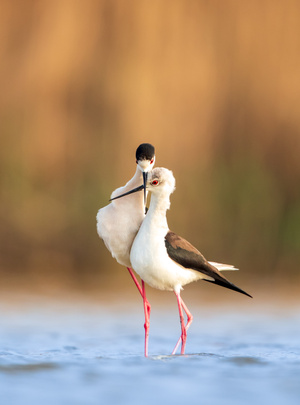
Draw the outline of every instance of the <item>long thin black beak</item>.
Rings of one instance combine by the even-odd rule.
[[[123,197],[127,195],[129,195],[136,192],[140,191],[144,189],[144,185],[142,185],[125,193],[110,199],[109,201],[110,201]]]
[[[144,195],[144,203],[145,211],[146,211],[147,195],[146,186],[147,184],[148,172],[143,172],[143,179]]]

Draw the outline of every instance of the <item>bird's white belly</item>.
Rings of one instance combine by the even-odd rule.
[[[135,209],[137,207],[131,206],[126,206],[118,207],[111,204],[99,210],[97,216],[97,231],[99,235],[103,240],[107,248],[115,259],[121,264],[128,267],[131,267],[130,258],[130,249],[144,217],[143,211]]]
[[[136,273],[149,285],[154,288],[171,291],[174,290],[178,292],[185,285],[198,279],[202,278],[202,274],[196,271],[184,268],[169,258],[165,247],[164,236],[162,236],[151,234],[152,240],[147,237],[147,232],[139,232],[139,233],[133,243],[130,255],[131,264]]]

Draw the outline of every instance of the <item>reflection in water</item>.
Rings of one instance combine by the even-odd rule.
[[[51,363],[36,363],[32,364],[20,364],[10,365],[12,364],[4,365],[0,365],[0,372],[14,373],[23,372],[21,373],[32,372],[37,372],[45,370],[52,370],[58,368],[59,366],[55,364]]]
[[[245,356],[241,356],[239,357],[233,357],[227,358],[227,361],[231,362],[234,364],[243,366],[259,365],[263,365],[267,363],[263,360],[259,358]]]

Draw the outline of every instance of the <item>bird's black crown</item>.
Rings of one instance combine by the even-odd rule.
[[[144,143],[140,145],[139,146],[136,151],[136,160],[150,160],[154,157],[155,153],[155,147],[148,143]]]

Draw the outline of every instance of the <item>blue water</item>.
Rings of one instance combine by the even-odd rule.
[[[225,308],[221,313],[217,310],[208,310],[193,307],[194,321],[189,331],[185,356],[169,356],[179,336],[180,327],[175,308],[163,308],[152,312],[152,319],[149,344],[149,359],[143,357],[143,315],[141,310],[130,306],[120,306],[121,311],[107,310],[101,305],[63,305],[59,303],[48,305],[37,302],[22,309],[3,308],[0,312],[1,333],[0,338],[0,403],[5,405],[32,404],[54,405],[135,404],[254,404],[300,404],[300,308],[279,312]]]

